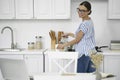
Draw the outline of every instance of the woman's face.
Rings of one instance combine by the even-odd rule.
[[[84,5],[80,5],[78,9],[77,7],[78,14],[80,18],[84,18],[87,17],[90,11],[88,11],[86,7]]]

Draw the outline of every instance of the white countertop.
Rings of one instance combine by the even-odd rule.
[[[18,55],[23,54],[31,54],[29,55],[36,54],[43,54],[43,52],[46,52],[44,54],[46,54],[50,52],[54,53],[58,52],[56,53],[63,53],[61,52],[66,53],[76,53],[74,52],[70,51],[72,52],[68,51],[58,50],[59,49],[55,50],[57,49],[50,50],[52,49],[48,49],[34,50],[29,50],[25,49],[27,50],[17,51],[0,51],[0,55],[11,54],[11,55],[14,54]],[[107,50],[103,50],[102,54],[103,52],[103,55],[117,55],[115,56],[120,55],[120,50],[113,50],[105,49]],[[98,51],[98,53],[99,53],[99,52]],[[100,51],[100,53],[101,53],[101,52]]]
[[[96,77],[96,76],[90,73],[85,73],[71,74],[62,74],[48,73],[41,73],[43,74],[35,75],[33,77],[34,80],[97,80],[95,79]]]
[[[102,53],[104,55],[120,55],[120,50],[114,50],[104,49],[103,52],[99,52],[97,53]],[[76,52],[65,51],[61,50],[56,49],[58,50],[55,49],[51,50],[52,49],[48,49],[45,51],[45,55],[46,54],[50,52],[55,53],[72,53],[70,54],[74,53]]]
[[[43,54],[43,52],[47,49],[43,49],[39,50],[28,50],[16,51],[0,51],[0,55],[6,55],[4,54],[8,55],[6,54],[12,54],[10,55],[15,54],[19,55],[24,54],[32,54],[30,55],[35,54]]]
[[[61,72],[61,74],[55,73],[40,73],[42,74],[33,75],[33,79],[36,80],[96,80],[96,75],[95,75],[92,73],[66,73],[62,74]],[[101,80],[116,80],[116,78],[114,77],[110,77],[112,78],[105,78]]]
[[[103,50],[103,55],[115,55],[113,56],[117,55],[115,56],[120,55],[120,50],[112,50],[106,49],[108,50]]]
[[[52,52],[53,53],[78,53],[78,52],[66,51],[58,49],[47,49],[45,52],[45,54]]]

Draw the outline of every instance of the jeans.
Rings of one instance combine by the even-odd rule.
[[[94,65],[93,62],[92,62],[90,57],[88,56],[82,55],[84,56],[81,56],[78,60],[77,69],[77,73],[87,73],[94,72],[96,69],[91,66]]]

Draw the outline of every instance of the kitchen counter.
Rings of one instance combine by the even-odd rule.
[[[26,50],[18,51],[0,51],[1,56],[3,54],[19,54],[17,55],[22,54],[32,54],[30,55],[35,54],[44,54],[42,53],[46,54],[49,52],[52,52],[55,53],[53,52],[57,53],[55,52],[60,53],[58,52],[62,53],[60,52],[71,53],[75,53],[72,51],[66,51],[55,49],[48,49],[34,50],[30,50],[24,49]],[[102,54],[103,52],[103,55],[120,55],[120,50],[113,50],[105,49],[107,50],[103,50]],[[46,52],[47,52],[47,53],[43,53]],[[98,53],[99,53],[99,52],[98,51]],[[100,53],[101,53],[101,52],[100,51]]]
[[[120,55],[120,50],[113,50],[106,49],[102,50],[104,52],[99,52],[97,53],[102,53],[104,55]],[[62,53],[60,52],[67,53],[75,53],[72,51],[67,51],[55,49],[50,50],[52,49],[47,49],[44,54],[48,54],[49,52],[56,53]]]
[[[46,49],[43,49],[39,50],[28,50],[16,51],[0,51],[0,55],[5,54],[3,55],[7,54],[5,55],[10,54],[12,55],[13,54],[21,55],[22,54],[32,54],[30,55],[35,54],[43,54],[44,51],[46,51]]]
[[[120,55],[120,50],[103,50],[102,54],[103,52],[103,55],[115,55],[113,56],[117,55],[116,56],[119,55]]]
[[[66,53],[77,53],[74,51],[67,51],[56,49],[47,49],[44,54],[46,54],[50,52],[55,53],[63,53],[61,52]]]
[[[47,49],[42,49],[40,50],[29,50],[15,51],[0,51],[0,58],[8,59],[23,60],[25,61],[27,69],[28,69],[28,74],[31,75],[42,73],[44,72],[44,66],[45,68],[44,61],[43,52]]]
[[[65,73],[61,74],[55,73],[43,73],[41,74],[33,75],[33,79],[36,80],[47,80],[51,79],[52,80],[96,80],[96,75],[95,75],[91,73],[73,73],[75,74],[71,73]],[[105,78],[100,80],[116,80],[116,78],[114,77],[110,77],[112,78]]]
[[[75,74],[71,74],[67,73],[69,74],[65,74],[51,73],[41,73],[43,74],[34,75],[33,78],[35,80],[51,80],[49,79],[54,80],[96,80],[95,77],[96,76],[90,73],[83,73]]]

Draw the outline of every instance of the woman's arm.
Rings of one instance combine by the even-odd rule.
[[[82,31],[79,31],[76,36],[75,39],[69,42],[63,44],[59,44],[57,48],[60,49],[62,49],[67,46],[73,45],[79,42],[82,38],[84,34]],[[70,33],[69,32],[69,37],[71,35],[72,36],[74,35]]]
[[[67,36],[75,37],[75,34],[71,33],[65,33],[61,36],[69,37]]]

